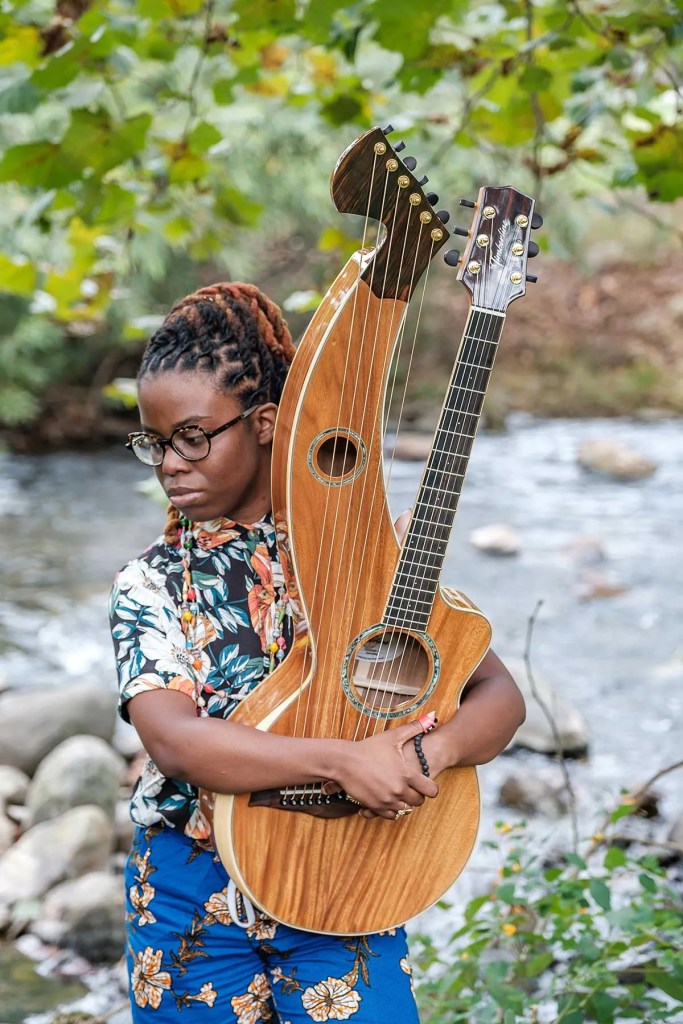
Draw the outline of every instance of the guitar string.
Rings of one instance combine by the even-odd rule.
[[[383,305],[380,305],[379,314],[376,319],[375,334],[371,351],[369,371],[363,374],[363,364],[362,353],[359,353],[351,405],[351,410],[355,410],[359,384],[372,377],[377,353],[377,340],[383,320],[382,315]],[[337,536],[336,521],[333,536],[333,542],[337,549],[346,553],[346,563],[350,566],[355,565],[355,556],[357,535],[355,533],[349,554],[348,536],[349,528],[353,529],[353,518],[347,513],[344,518],[341,541]],[[338,494],[338,508],[344,498],[347,509],[353,509],[360,478],[361,495],[360,502],[362,506],[368,475],[365,471],[347,484],[343,496],[340,488]],[[342,687],[334,687],[333,721],[341,715],[341,720],[338,731],[343,731],[348,701],[344,700],[344,693]],[[354,604],[349,605],[346,600],[351,572],[336,575],[332,597],[333,606],[337,605],[337,597],[340,580],[344,575],[346,582],[346,589],[342,600],[339,605],[343,612],[350,607],[352,619],[357,616]],[[395,233],[392,231],[388,240],[384,276],[381,286],[382,295],[386,294],[391,254]],[[360,436],[366,435],[366,415],[370,388],[366,387],[363,407],[360,416]],[[408,237],[410,216],[413,208],[410,206],[399,262],[399,276],[402,272],[406,243]],[[397,303],[395,299],[390,305],[391,315],[389,329],[392,330],[395,317]],[[368,289],[366,312],[368,316],[373,294],[372,289]],[[331,650],[328,644],[325,653],[325,660],[322,675],[327,667],[327,659]],[[398,190],[394,206],[394,219],[396,216],[400,195]],[[386,353],[381,370],[383,376],[386,366]],[[375,437],[373,431],[369,437]]]
[[[314,604],[319,594],[319,571],[322,559],[327,551],[327,563],[325,575],[322,585],[322,595],[318,602],[320,617],[327,605],[329,581],[339,514],[341,488],[333,484],[337,450],[337,433],[333,446],[332,461],[326,487],[325,507],[320,537],[326,539],[330,532],[330,511],[331,495],[336,494],[337,499],[331,530],[331,541],[321,544],[318,561],[313,599]],[[308,696],[303,727],[303,736],[316,735],[318,731],[318,722],[322,714],[320,703],[316,703],[313,715],[313,724],[309,730],[309,714],[315,693],[317,697],[320,686],[315,683],[323,678],[326,661],[317,666],[316,676],[309,686],[307,692]],[[364,268],[360,265],[359,273],[354,290],[353,317],[346,346],[346,354],[336,423],[340,423],[349,375],[348,369],[350,356],[352,352],[351,339],[353,335],[361,275]],[[382,217],[386,206],[386,197],[389,180],[389,171],[385,175],[380,212]],[[366,307],[361,330],[361,346],[366,336],[368,317],[368,307]],[[370,271],[370,290],[374,282],[376,260],[372,259]],[[326,659],[329,648],[328,644],[324,653]],[[368,205],[368,218],[369,216],[370,199]],[[345,438],[345,450],[347,446]]]
[[[383,671],[379,658],[371,665],[366,693],[363,703],[363,712],[370,703],[374,711],[378,707],[371,695],[377,694],[385,701],[387,694],[386,687],[377,684],[377,671]],[[384,479],[384,462],[381,450],[373,485],[373,507],[376,496],[380,499],[383,508],[389,514],[388,504]],[[419,331],[422,310],[434,249],[434,240],[431,244],[411,347],[411,363]],[[375,565],[381,536],[381,529],[374,532],[372,551],[368,559],[367,552],[370,523],[366,523],[366,531],[363,543],[363,563]],[[376,716],[365,714],[365,719],[358,719],[354,739],[358,738],[361,724],[365,726],[363,738],[366,738],[371,727],[375,733],[377,723],[380,719]],[[424,227],[421,222],[411,273],[410,291],[412,294],[420,244]],[[378,643],[380,650],[386,640],[387,624],[382,622],[380,631],[373,638],[373,642]],[[384,421],[384,412],[378,403],[376,408],[373,432],[377,429],[379,417]],[[366,587],[360,620],[366,622],[366,612],[369,594]],[[358,599],[359,581],[353,601],[354,607]],[[404,317],[401,344],[405,333],[406,321]],[[394,383],[396,378],[397,365],[394,367]],[[395,690],[395,683],[391,689]]]
[[[349,587],[352,583],[351,574],[346,574],[346,583],[341,603],[343,608],[350,607],[355,621],[365,622],[365,609],[368,598],[368,591],[365,587],[365,601],[359,613],[358,596],[362,575],[361,569],[365,565],[374,564],[379,531],[375,531],[375,547],[372,558],[367,560],[368,538],[373,521],[375,506],[378,496],[383,502],[384,492],[378,495],[378,483],[383,471],[380,436],[380,452],[374,468],[374,480],[369,468],[359,483],[360,497],[356,503],[364,512],[365,536],[361,528],[355,529],[349,518],[347,522],[347,533],[350,526],[353,531],[353,543],[351,547],[351,560],[359,569],[355,583],[355,593],[349,601]],[[361,419],[364,431],[370,438],[375,439],[382,415],[382,405],[377,401],[370,411],[372,422],[368,424],[368,403],[369,391],[367,391]],[[395,343],[385,346],[381,374],[382,383],[386,378],[393,352],[402,345],[405,332],[405,315],[399,320],[399,333]],[[420,221],[412,261],[408,291],[412,292],[424,224]],[[405,264],[408,239],[412,235],[410,220],[416,209],[410,205],[404,235],[399,267],[402,274]],[[391,317],[387,337],[391,337],[399,301],[398,293],[390,303]],[[362,707],[356,722],[355,740],[370,698],[369,689],[360,703]],[[345,700],[342,705],[342,729],[345,724],[349,701]],[[366,509],[366,492],[370,486],[370,508]],[[341,700],[344,694],[339,690]]]
[[[352,332],[355,320],[358,290],[358,286],[363,270],[363,253],[365,249],[370,218],[370,209],[379,154],[375,150],[369,184],[366,210],[363,225],[363,232],[356,279],[352,286],[353,292],[353,302],[351,320],[349,331]],[[306,719],[310,702],[311,683],[304,692],[304,684],[307,670],[308,658],[304,657],[302,661],[301,673],[295,711],[294,736],[299,736],[299,720],[305,692],[308,694],[304,719]],[[316,598],[318,574],[320,569],[320,552],[316,564],[310,610],[308,608],[306,616],[308,627],[307,633],[311,654],[311,668],[313,663],[312,633],[310,623]],[[290,796],[290,787],[284,787],[285,798]],[[323,520],[327,513],[327,502],[329,498],[329,486]],[[340,403],[339,416],[341,413],[341,404],[343,400],[343,390],[340,394]],[[306,736],[304,720],[301,735]],[[333,451],[332,470],[336,452]],[[344,378],[347,371],[345,365]]]
[[[462,355],[467,355],[474,363],[474,372],[469,373],[470,381],[466,384],[462,383],[457,386],[459,391],[463,391],[465,395],[460,395],[457,400],[455,405],[460,407],[448,411],[448,417],[452,418],[454,413],[456,414],[456,423],[459,416],[464,414],[466,416],[476,415],[478,420],[481,413],[484,395],[481,394],[480,389],[472,386],[484,383],[484,378],[491,373],[495,356],[495,350],[489,364],[491,365],[487,366],[482,362],[481,358],[484,353],[486,345],[491,343],[491,339],[488,336],[496,318],[495,314],[486,313],[483,318],[479,317],[479,321],[477,334],[481,335],[476,340],[476,344],[474,355],[471,355],[467,350],[466,341],[470,341],[475,339],[469,338],[469,326],[472,319],[472,309],[470,311],[463,338],[459,347],[459,353],[454,366],[452,377],[453,382],[457,381],[458,369],[462,362]],[[469,457],[466,453],[457,451],[461,441],[456,442],[455,451],[444,452],[443,449],[437,448],[437,461],[435,465],[430,466],[428,461],[425,473],[426,474],[427,470],[434,471],[438,474],[443,474],[450,475],[443,465],[438,465],[445,454],[446,466],[450,457],[461,460]],[[464,480],[464,472],[458,474],[461,478],[459,488],[452,491],[449,496],[451,500],[455,497],[455,508],[449,508],[448,504],[443,506],[437,511],[446,511],[446,519],[451,518],[454,519],[458,501]],[[484,281],[487,275],[486,273],[475,280],[475,293],[474,297],[476,306],[481,310],[483,300],[481,295],[484,290]],[[405,607],[402,626],[415,630],[416,624],[414,617],[411,619],[409,612],[409,598],[406,597],[402,602]],[[439,522],[438,516],[432,516],[432,523],[428,523],[428,529],[433,524],[433,532],[430,539],[428,531],[427,535],[427,541],[435,539],[438,530],[442,530],[445,524]],[[492,259],[491,253],[492,247],[485,251],[485,263],[489,263]],[[496,297],[494,292],[494,298],[491,306],[494,310],[500,303],[500,297]],[[405,647],[402,652],[397,673],[400,673],[405,653]],[[441,418],[445,421],[448,392],[447,394]],[[416,570],[426,567],[425,563],[418,561],[414,566]],[[507,283],[500,275],[498,284],[502,283],[507,291]],[[428,547],[425,547],[422,552],[418,552],[418,554],[429,555]],[[418,581],[418,587],[412,586],[410,590],[416,590],[419,594],[421,589]],[[387,709],[384,722],[389,721],[389,709]],[[437,594],[433,592],[431,603],[433,608],[433,602]],[[437,489],[437,485],[430,485],[429,489]],[[451,525],[448,528],[449,534],[453,524],[451,519]],[[446,425],[440,422],[439,429]],[[458,431],[456,436],[461,437],[461,433]],[[493,237],[493,226],[492,224],[491,237]],[[474,412],[478,404],[480,409]],[[442,490],[446,489],[444,484],[440,489]],[[422,491],[422,483],[419,490]],[[490,273],[490,266],[487,268]],[[470,445],[470,452],[473,445]],[[472,442],[475,440],[473,435]]]

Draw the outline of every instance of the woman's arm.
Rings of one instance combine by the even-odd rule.
[[[422,775],[412,745],[412,737],[422,730],[415,721],[358,742],[343,740],[290,738],[258,730],[225,720],[196,716],[194,705],[186,695],[177,691],[157,689],[137,694],[128,703],[129,714],[149,755],[164,775],[219,793],[235,793],[331,780],[375,813],[390,818],[406,803],[416,807],[438,793],[438,784]]]
[[[457,712],[449,721],[424,737],[422,745],[432,776],[449,767],[483,764],[493,759],[505,748],[525,718],[525,706],[523,697],[512,676],[493,650],[489,650],[467,683]]]

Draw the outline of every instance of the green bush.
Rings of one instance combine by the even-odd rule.
[[[423,1024],[510,1024],[514,1022],[580,1024],[584,1022],[683,1021],[683,902],[656,856],[633,856],[621,845],[610,845],[601,834],[593,838],[584,857],[569,853],[558,863],[545,863],[522,826],[500,825],[501,843],[489,844],[500,849],[502,864],[490,892],[472,899],[464,910],[464,921],[441,951],[426,937],[418,934],[412,944],[418,967],[418,996]],[[631,810],[625,803],[610,817],[612,822]]]

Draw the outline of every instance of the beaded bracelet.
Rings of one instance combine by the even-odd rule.
[[[422,742],[423,734],[419,734],[413,737],[414,745],[423,775],[429,777],[430,775],[430,769],[425,755],[422,749]]]

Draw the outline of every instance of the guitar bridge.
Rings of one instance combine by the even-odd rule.
[[[357,813],[358,804],[350,800],[343,791],[332,794],[323,793],[321,784],[311,784],[307,785],[294,786],[258,791],[250,794],[249,807],[270,807],[277,810],[304,813],[317,817],[329,819],[342,817]]]

